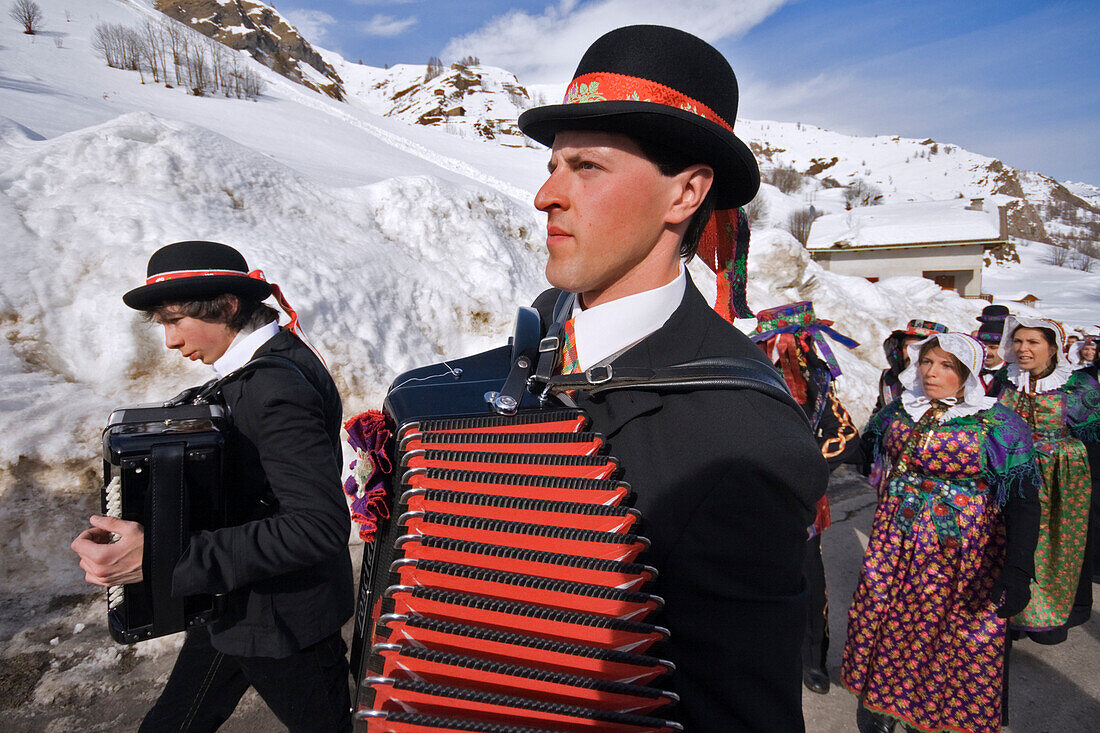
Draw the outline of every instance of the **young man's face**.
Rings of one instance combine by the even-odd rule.
[[[562,131],[556,135],[548,168],[551,174],[536,195],[535,206],[547,214],[548,282],[563,290],[582,294],[587,307],[669,283],[677,273],[679,235],[669,235],[669,229],[687,220],[677,208],[683,190],[683,175],[665,176],[645,157],[637,144],[622,134],[590,131]]]
[[[237,334],[223,323],[216,323],[180,315],[171,308],[167,308],[163,313],[157,315],[156,320],[164,329],[166,347],[179,351],[181,356],[194,360],[199,360],[208,365],[212,364],[224,354]]]

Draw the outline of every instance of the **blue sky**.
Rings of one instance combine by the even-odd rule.
[[[740,80],[742,118],[806,122],[857,135],[888,134],[934,138],[1062,179],[1100,183],[1100,4],[1093,0],[1030,2],[1019,0],[675,0],[448,1],[444,0],[275,0],[276,7],[298,25],[309,40],[366,64],[423,63],[433,54],[448,62],[468,53],[515,72],[523,83],[565,83],[588,43],[608,29],[641,21],[675,25],[705,38],[726,54]]]

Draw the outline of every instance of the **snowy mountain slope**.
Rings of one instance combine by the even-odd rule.
[[[1015,199],[1010,205],[1010,232],[1017,236],[1042,241],[1065,234],[1056,228],[1052,235],[1044,226],[1044,219],[1057,224],[1068,218],[1100,223],[1100,209],[1047,176],[1011,168],[995,158],[972,153],[955,145],[893,136],[855,137],[800,123],[738,120],[737,131],[756,153],[764,171],[776,166],[789,166],[814,177],[816,182],[807,187],[806,196],[817,205],[812,192],[821,189],[821,184],[847,186],[858,180],[870,182],[881,191],[883,202],[942,200],[1007,195]],[[821,198],[821,203],[827,211],[841,199],[835,194]],[[1060,202],[1065,211],[1050,211],[1051,202]],[[1091,237],[1100,242],[1100,228]]]
[[[985,268],[983,275],[983,289],[993,294],[1001,302],[1008,303],[1014,311],[1028,312],[1061,320],[1070,330],[1100,324],[1100,261],[1094,260],[1093,272],[1084,272],[1050,264],[1051,245],[1032,242],[1017,242],[1017,249],[1021,262],[1007,263]],[[1036,295],[1041,300],[1031,309],[1008,302],[1009,298],[1023,291]]]
[[[1066,181],[1062,183],[1070,192],[1094,206],[1100,207],[1100,186],[1098,186],[1082,182],[1076,182]]]
[[[324,59],[272,5],[256,0],[236,0],[232,3],[221,0],[154,0],[154,7],[162,13],[231,48],[246,51],[254,58],[278,73],[316,91],[322,92],[339,100],[343,98],[342,80],[336,72]]]
[[[147,18],[168,22],[147,3],[116,0],[89,0],[70,10],[71,22],[63,21],[67,0],[39,0],[46,13],[46,31],[38,36],[25,36],[11,23],[0,23],[0,113],[49,138],[134,111],[144,111],[171,118],[188,120],[261,152],[323,182],[339,185],[360,185],[402,175],[434,175],[461,184],[473,183],[501,188],[520,185],[508,193],[529,202],[527,178],[533,186],[537,177],[512,174],[506,181],[495,180],[467,160],[488,160],[488,168],[499,173],[518,168],[536,172],[546,161],[533,150],[517,151],[523,160],[517,165],[515,156],[461,140],[434,129],[415,128],[312,92],[246,57],[246,61],[268,84],[259,102],[214,97],[194,98],[181,89],[140,83],[138,73],[109,68],[91,46],[96,24],[113,23],[135,27]],[[199,39],[197,31],[184,30]]]
[[[350,104],[362,106],[373,113],[396,118],[410,124],[441,127],[451,134],[493,141],[511,147],[524,147],[529,144],[516,125],[519,114],[533,105],[527,91],[510,72],[495,67],[454,64],[425,82],[426,66],[401,64],[386,70],[347,62],[336,53],[325,51],[347,81]]]

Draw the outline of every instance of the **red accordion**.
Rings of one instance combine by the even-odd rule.
[[[673,665],[646,653],[668,635],[666,630],[646,620],[663,602],[645,591],[657,571],[636,561],[649,542],[634,532],[640,515],[627,505],[631,488],[614,479],[619,467],[602,435],[587,431],[589,421],[580,409],[541,404],[526,388],[505,415],[489,408],[524,357],[516,344],[478,356],[401,375],[387,397],[385,412],[393,438],[387,452],[394,468],[387,483],[389,519],[380,521],[375,541],[365,547],[352,656],[357,675],[356,728],[371,733],[418,731],[476,731],[506,733],[532,731],[671,732],[683,729],[660,715],[677,697],[656,685]]]

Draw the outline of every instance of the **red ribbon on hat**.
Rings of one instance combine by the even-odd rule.
[[[255,279],[264,280],[263,273],[258,270],[248,273],[242,271],[230,270],[182,270],[180,271],[171,271],[156,274],[147,278],[146,285],[150,285],[162,281],[208,276],[228,276],[249,277]]]
[[[267,281],[262,271],[257,269],[249,272],[230,270],[185,270],[164,272],[148,277],[146,281],[146,286],[159,282],[171,280],[210,276],[229,276],[242,277],[261,281],[267,283],[271,288],[273,296],[278,304],[290,319],[287,326],[327,367],[327,363],[306,335],[295,310],[292,308],[278,285]]]
[[[706,105],[666,85],[643,78],[607,72],[592,72],[576,77],[567,89],[563,104],[611,101],[635,101],[656,103],[688,111],[733,132],[732,125]]]

